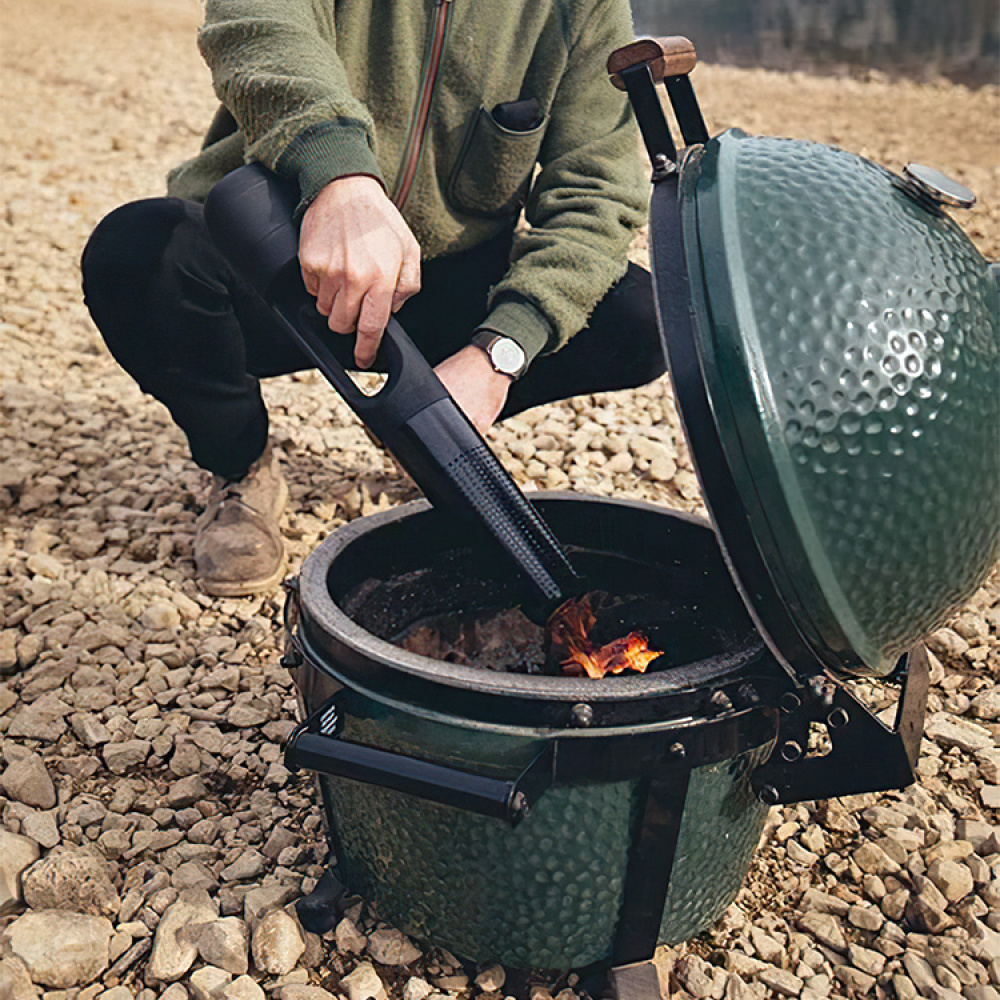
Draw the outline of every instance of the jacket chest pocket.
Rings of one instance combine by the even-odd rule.
[[[447,195],[449,202],[462,213],[480,216],[497,216],[514,215],[520,211],[528,191],[546,128],[548,118],[540,115],[538,123],[523,131],[502,126],[487,109],[481,106],[473,115],[467,127],[461,150],[448,184]]]

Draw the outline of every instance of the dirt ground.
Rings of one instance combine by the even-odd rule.
[[[48,1000],[130,999],[153,1000],[165,990],[148,965],[160,918],[195,884],[175,878],[177,866],[202,866],[218,914],[249,917],[249,893],[264,886],[281,905],[311,886],[322,871],[317,811],[308,779],[287,775],[277,762],[296,707],[288,678],[278,666],[279,600],[210,601],[194,587],[190,550],[194,519],[206,485],[161,406],[142,396],[110,358],[81,301],[77,261],[97,220],[122,202],[163,193],[166,170],[195,152],[215,108],[209,77],[194,44],[201,6],[194,0],[3,0],[0,30],[0,241],[3,275],[0,375],[2,657],[0,683],[0,771],[38,755],[56,790],[51,805],[0,794],[3,828],[49,850],[95,843],[117,897],[110,960],[82,994],[36,980]],[[1000,977],[1000,847],[995,800],[983,791],[999,783],[1000,580],[995,576],[931,643],[945,669],[936,668],[930,710],[976,731],[963,743],[943,734],[926,740],[920,784],[908,792],[864,797],[836,808],[807,804],[774,812],[744,891],[719,928],[664,957],[681,996],[918,996],[991,1000]],[[978,193],[979,206],[954,216],[987,257],[1000,258],[1000,88],[968,89],[942,81],[894,81],[878,74],[842,79],[703,66],[693,79],[712,132],[728,127],[837,144],[897,170],[910,160],[937,166]],[[499,455],[521,484],[642,498],[689,511],[701,511],[698,489],[665,379],[649,388],[545,408],[492,434]],[[286,521],[294,569],[324,535],[346,521],[413,497],[412,491],[319,379],[310,374],[275,380],[266,390],[294,501]],[[359,999],[342,979],[359,961],[338,942],[305,936],[305,950],[286,972],[251,971],[251,986],[195,974],[174,985],[169,1000],[259,1000],[255,983],[282,1000]],[[908,817],[895,841],[913,898],[937,900],[923,873],[949,850],[970,872],[975,888],[952,902],[937,931],[883,904],[896,891],[890,878],[851,866],[864,845],[896,829],[884,811]],[[459,992],[445,956],[434,954],[408,971],[382,974],[395,1000],[408,976],[429,978],[439,995]],[[198,774],[210,775],[198,819],[169,789]],[[842,922],[849,942],[817,941],[819,921],[801,922],[809,908]],[[4,936],[17,914],[0,915],[0,964],[10,948]],[[666,449],[654,476],[649,442]],[[37,996],[21,976],[13,997]],[[224,721],[235,707],[242,711],[243,727]],[[358,927],[371,935],[375,923],[358,915]]]

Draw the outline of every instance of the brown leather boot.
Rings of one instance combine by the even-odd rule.
[[[229,597],[245,596],[270,590],[281,581],[285,568],[285,547],[279,526],[279,519],[287,501],[288,491],[276,459],[269,445],[243,479],[234,482],[215,476],[204,513],[198,519],[194,547],[197,580],[202,590],[210,595]]]

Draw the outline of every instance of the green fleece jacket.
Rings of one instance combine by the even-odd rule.
[[[643,222],[647,191],[632,114],[623,95],[610,84],[604,65],[610,51],[633,38],[628,0],[447,0],[449,20],[418,169],[401,211],[428,259],[467,249],[513,227],[523,203],[526,225],[517,229],[508,272],[491,292],[488,316],[482,327],[516,338],[530,358],[557,349],[584,326],[593,309],[626,268],[626,252],[635,228]],[[217,95],[238,124],[238,131],[214,143],[171,173],[168,186],[171,195],[201,201],[216,180],[248,159],[298,179],[304,206],[332,179],[351,174],[372,174],[393,194],[398,182],[428,60],[440,0],[207,0],[198,45],[211,70]],[[490,114],[497,104],[531,98],[540,102],[542,121],[528,131],[510,131]]]

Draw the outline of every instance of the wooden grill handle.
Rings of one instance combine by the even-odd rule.
[[[639,39],[612,52],[606,65],[613,84],[620,90],[625,90],[625,85],[620,75],[624,70],[647,63],[655,83],[671,77],[688,75],[697,65],[697,55],[694,45],[688,38],[680,36]]]

